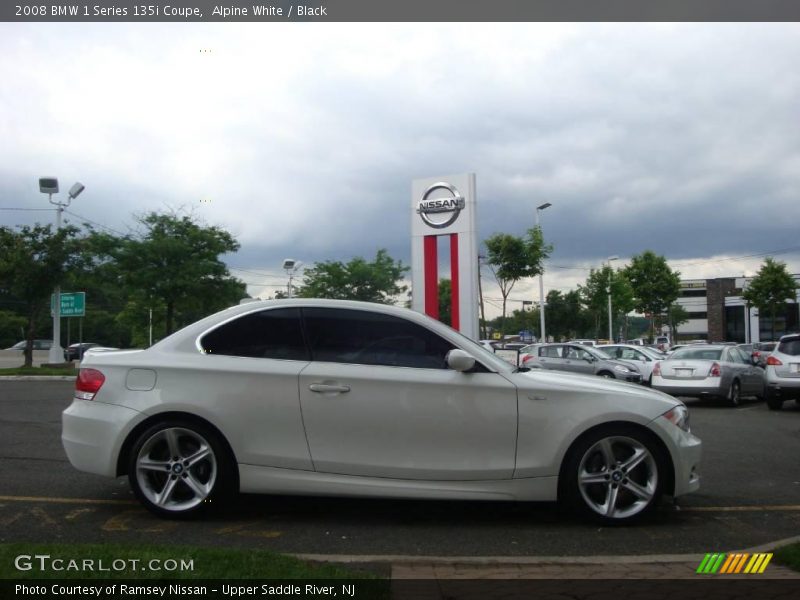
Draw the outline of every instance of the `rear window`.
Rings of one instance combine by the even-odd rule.
[[[719,360],[722,353],[722,349],[709,349],[687,348],[682,348],[677,350],[670,356],[670,360]]]
[[[299,310],[293,308],[265,310],[239,317],[211,331],[202,338],[201,345],[205,353],[209,354],[256,358],[264,358],[284,360],[309,360],[302,333]]]
[[[782,341],[779,345],[778,352],[788,355],[793,356],[800,356],[800,337]]]

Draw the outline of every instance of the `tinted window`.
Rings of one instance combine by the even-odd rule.
[[[793,338],[782,341],[779,345],[778,351],[784,354],[792,356],[796,356],[800,355],[800,338]]]
[[[245,315],[221,326],[205,335],[200,342],[205,353],[233,356],[293,360],[308,360],[308,353],[303,341],[299,309],[273,309]]]
[[[420,368],[447,368],[445,356],[454,346],[434,333],[419,325],[394,316],[363,311],[325,308],[305,308],[303,312],[313,361]]]

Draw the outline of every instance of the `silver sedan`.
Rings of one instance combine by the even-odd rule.
[[[714,397],[724,399],[734,406],[739,404],[742,396],[754,396],[760,399],[764,397],[765,383],[765,371],[759,365],[755,365],[748,355],[735,346],[719,345],[691,345],[676,350],[668,359],[655,364],[652,375],[652,387],[675,396],[706,397]]]

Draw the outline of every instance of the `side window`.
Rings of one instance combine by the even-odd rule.
[[[299,309],[288,308],[267,310],[242,316],[215,329],[204,336],[200,343],[205,353],[232,356],[289,360],[309,360],[308,353],[303,340]]]
[[[454,346],[426,328],[401,318],[367,311],[329,308],[304,308],[303,313],[313,361],[420,368],[447,369],[445,356]]]

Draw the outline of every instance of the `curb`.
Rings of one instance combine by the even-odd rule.
[[[312,554],[290,554],[298,559],[318,562],[349,563],[390,563],[410,565],[420,563],[438,565],[450,565],[454,564],[479,566],[540,565],[612,564],[699,563],[706,553],[690,553],[688,554],[584,556],[495,556],[487,557],[465,556],[424,556],[402,555],[334,555]],[[777,548],[787,545],[800,542],[800,535],[748,548],[728,551],[749,554],[772,551]]]

